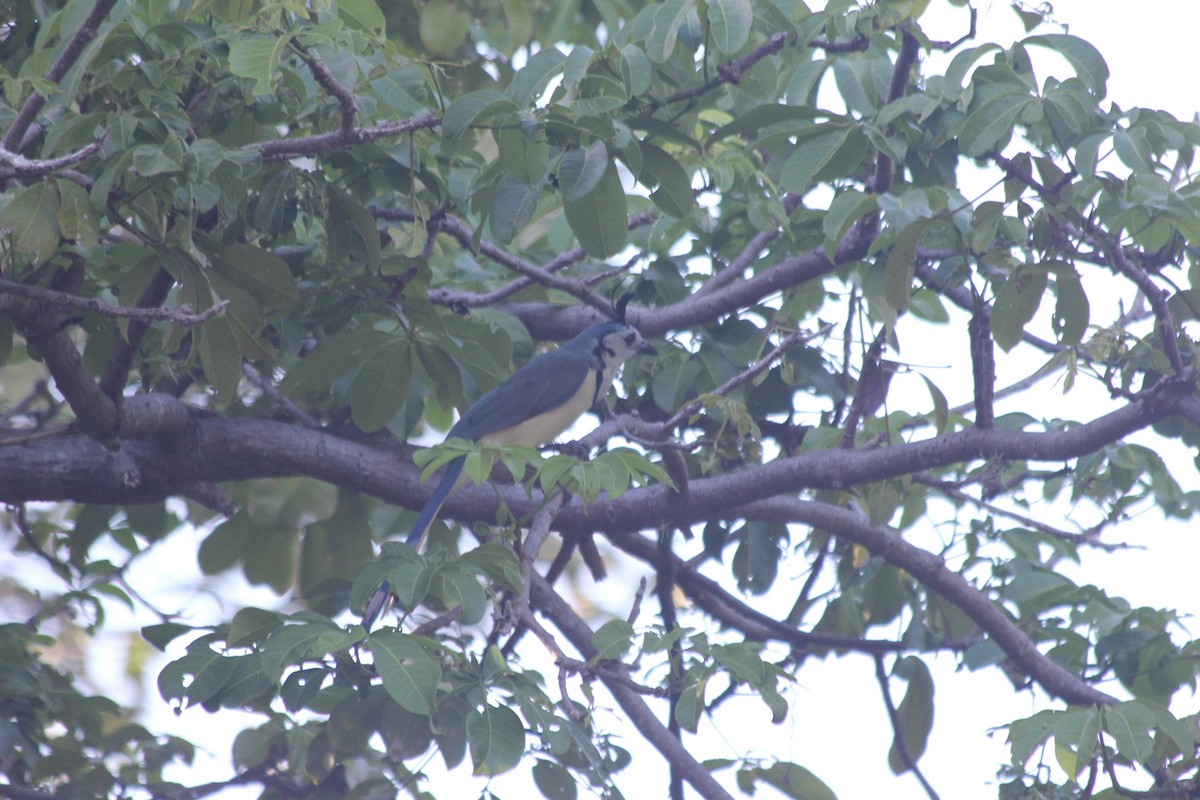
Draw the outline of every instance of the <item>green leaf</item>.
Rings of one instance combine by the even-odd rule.
[[[240,609],[235,615],[225,638],[230,647],[244,647],[260,643],[266,639],[268,635],[280,627],[284,617],[282,613],[251,607]]]
[[[635,633],[633,628],[626,620],[615,619],[607,622],[594,632],[592,638],[593,646],[598,650],[594,660],[620,659],[628,652],[632,645]]]
[[[275,82],[280,72],[280,65],[282,53],[292,38],[291,33],[276,37],[250,36],[234,40],[230,45],[229,54],[229,69],[234,75],[255,81],[252,92],[257,95],[268,95],[273,93]]]
[[[497,543],[486,543],[464,554],[459,558],[458,563],[464,565],[500,584],[505,588],[514,591],[520,591],[523,584],[521,568],[511,549]]]
[[[0,212],[0,228],[12,234],[15,253],[22,258],[30,258],[36,266],[49,259],[57,250],[60,238],[59,218],[61,206],[59,193],[55,181],[38,181],[18,192]]]
[[[605,143],[597,139],[585,149],[574,149],[565,153],[559,163],[556,173],[557,182],[567,203],[580,200],[596,188],[609,166],[609,162]]]
[[[233,676],[236,667],[234,659],[223,657],[208,646],[203,639],[189,646],[187,655],[167,665],[158,675],[158,687],[163,700],[185,699],[191,705],[202,704],[216,696]]]
[[[454,569],[445,569],[438,573],[438,584],[435,590],[447,609],[457,606],[461,609],[459,623],[466,625],[474,625],[483,618],[487,605],[487,595],[484,588],[474,576]]]
[[[231,322],[223,316],[217,316],[205,322],[202,328],[199,343],[200,360],[206,377],[216,393],[216,406],[223,409],[236,399],[237,388],[242,376],[242,356]]]
[[[1103,709],[1104,730],[1111,734],[1118,754],[1135,762],[1145,762],[1149,757],[1154,744],[1151,731],[1155,729],[1156,721],[1154,712],[1140,701],[1127,701]]]
[[[1025,326],[1033,317],[1039,306],[1047,284],[1047,274],[1045,270],[1035,267],[1019,267],[997,290],[991,318],[993,338],[997,345],[1007,353],[1020,342]]]
[[[227,708],[235,708],[246,705],[252,701],[272,692],[277,682],[263,670],[263,658],[258,652],[235,656],[226,656],[226,659],[232,661],[234,666],[233,672],[218,695],[212,699]]]
[[[1079,345],[1088,326],[1090,317],[1090,305],[1079,276],[1070,266],[1057,270],[1055,282],[1056,304],[1052,325],[1058,336],[1059,343],[1071,347]]]
[[[700,679],[696,684],[686,687],[680,694],[675,709],[675,719],[681,728],[692,733],[696,733],[699,720],[705,709],[705,692],[707,684],[707,677]]]
[[[308,660],[322,657],[334,651],[343,649],[358,642],[361,637],[361,628],[357,633],[352,629],[348,631],[326,620],[288,625],[277,629],[271,634],[261,649],[264,670],[276,682],[293,666]]]
[[[159,650],[164,652],[169,644],[178,637],[195,630],[192,626],[169,622],[146,626],[141,629],[142,636]]]
[[[1027,95],[1021,94],[1004,94],[990,99],[966,117],[958,137],[958,142],[961,152],[970,157],[979,157],[994,149],[1011,136],[1018,115],[1028,106],[1036,101]]]
[[[652,27],[646,39],[646,51],[651,60],[660,63],[667,61],[673,53],[682,26],[687,23],[689,16],[696,15],[696,0],[667,0],[658,7],[653,16]]]
[[[365,432],[373,432],[387,425],[405,405],[407,401],[412,372],[411,349],[406,341],[389,341],[367,355],[351,382],[347,395],[354,423]]]
[[[62,238],[69,239],[81,245],[95,244],[99,235],[99,217],[87,192],[74,182],[58,178],[55,182],[57,187],[61,203],[58,216],[59,227]]]
[[[1002,49],[999,45],[991,43],[965,49],[956,54],[946,71],[943,83],[943,96],[949,99],[957,99],[962,91],[967,73],[976,62],[985,55]]]
[[[338,187],[328,183],[325,188],[330,212],[338,215],[350,223],[362,245],[368,266],[375,270],[380,266],[381,250],[379,228],[374,218],[366,209]]]
[[[839,193],[830,204],[828,210],[822,218],[822,230],[825,236],[825,250],[827,258],[832,259],[839,244],[853,225],[866,214],[876,210],[878,206],[877,196],[850,189]]]
[[[731,645],[715,645],[712,650],[712,654],[715,661],[727,670],[738,680],[746,682],[756,686],[762,683],[767,675],[766,665],[760,655],[756,646],[749,643],[740,643]]]
[[[431,0],[420,10],[419,32],[420,40],[432,56],[443,56],[449,54],[459,46],[466,37],[470,24],[470,14],[454,0]]]
[[[509,88],[509,93],[519,108],[527,108],[537,101],[549,84],[562,70],[567,58],[565,54],[552,46],[541,50],[529,58],[528,62],[514,75]]]
[[[909,756],[915,764],[925,751],[933,720],[933,708],[934,685],[927,666],[920,659],[913,656],[905,656],[898,661],[894,670],[894,674],[908,681],[908,690],[897,709],[899,736]],[[894,741],[888,756],[889,767],[896,774],[901,774],[910,768],[901,755],[898,743]]]
[[[547,172],[550,148],[547,142],[529,138],[522,130],[508,129],[499,129],[495,134],[500,152],[499,163],[506,170],[524,183],[529,185],[540,184]]]
[[[747,42],[753,20],[753,11],[750,0],[706,0],[707,18],[712,39],[718,51],[727,55],[735,53]]]
[[[578,239],[585,253],[594,258],[605,259],[617,254],[624,248],[628,233],[628,220],[627,201],[615,166],[610,163],[600,180],[592,191],[578,201],[566,203],[564,209],[565,215],[572,231]]]
[[[777,575],[781,553],[779,545],[781,538],[786,538],[786,532],[781,532],[781,526],[756,521],[747,523],[742,529],[743,538],[736,549],[732,564],[732,569],[740,590],[758,595],[765,593],[772,585]]]
[[[1117,130],[1113,135],[1113,147],[1117,155],[1124,164],[1136,173],[1148,174],[1154,171],[1152,164],[1153,156],[1143,128],[1134,128],[1127,131]]]
[[[305,707],[319,696],[329,671],[323,667],[317,667],[308,669],[303,669],[290,673],[280,688],[279,695],[285,707],[289,712],[294,713]]]
[[[640,146],[642,157],[642,168],[637,180],[645,185],[658,187],[651,195],[651,200],[668,215],[678,218],[686,218],[696,206],[689,176],[677,160],[664,150],[648,142],[642,142]]]
[[[822,781],[809,770],[799,765],[788,762],[777,762],[769,767],[756,769],[757,777],[781,792],[787,797],[796,800],[837,800],[835,793]]]
[[[380,39],[386,37],[386,21],[384,16],[375,0],[338,0],[336,7],[338,17],[346,23],[349,28],[356,29],[371,34]]]
[[[179,156],[183,153],[174,153],[165,146],[151,145],[141,145],[132,150],[132,162],[134,170],[139,174],[145,177],[151,177],[156,175],[183,172],[183,167]]]
[[[542,795],[550,800],[574,800],[577,796],[577,786],[570,772],[562,766],[556,763],[542,759],[537,759],[532,769],[532,773],[535,784]]]
[[[438,661],[426,652],[417,638],[404,633],[384,631],[368,635],[368,640],[378,673],[389,696],[405,710],[428,717],[435,711],[438,686],[442,679],[442,669]]]
[[[472,710],[467,719],[466,729],[475,775],[496,775],[512,769],[519,762],[524,750],[525,731],[518,716],[510,708],[485,704],[482,710]]]
[[[889,253],[885,268],[885,298],[893,310],[902,311],[907,307],[915,273],[915,250],[921,238],[932,222],[928,219],[919,219],[899,232]]]
[[[1106,84],[1110,73],[1106,63],[1099,51],[1090,43],[1078,37],[1067,34],[1043,34],[1029,37],[1021,43],[1027,45],[1039,45],[1052,49],[1064,58],[1074,67],[1079,78],[1098,99],[1102,99],[1106,93]]]
[[[235,244],[209,255],[214,268],[235,284],[268,307],[280,309],[287,308],[299,301],[300,295],[292,274],[286,263],[274,254],[249,244]]]
[[[795,128],[794,123],[813,121],[819,117],[823,118],[827,117],[834,122],[847,120],[844,116],[831,114],[808,106],[788,105],[770,103],[752,107],[743,113],[738,114],[734,120],[716,129],[705,142],[706,147],[710,147],[716,142],[728,137],[754,133],[766,128],[783,123],[790,123],[790,127]]]
[[[442,120],[442,130],[445,137],[451,140],[459,138],[469,127],[477,122],[498,114],[514,112],[517,107],[509,97],[491,90],[481,90],[466,94],[458,98],[447,108]]]
[[[922,375],[933,402],[934,408],[935,429],[939,436],[945,432],[948,425],[949,409],[948,402],[943,392],[930,380],[926,377]]]
[[[839,127],[833,130],[804,140],[789,157],[783,168],[780,181],[786,190],[800,194],[807,192],[818,172],[830,163],[840,150],[849,140],[851,128]]]
[[[535,187],[529,185],[511,173],[505,173],[495,188],[489,221],[489,227],[494,237],[499,241],[506,244],[510,242],[531,219],[536,209],[540,193],[540,185]]]
[[[508,40],[507,55],[528,44],[533,34],[533,23],[531,10],[529,4],[523,0],[501,0],[501,5],[504,11]]]

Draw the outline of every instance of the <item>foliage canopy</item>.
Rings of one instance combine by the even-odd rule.
[[[814,658],[873,659],[894,739],[887,763],[934,791],[919,768],[935,711],[929,655],[949,652],[970,670],[1001,670],[1042,709],[1008,727],[1012,762],[999,766],[1005,796],[1096,796],[1140,775],[1179,797],[1196,787],[1197,720],[1171,701],[1197,683],[1197,647],[1171,611],[1140,606],[1076,579],[1094,552],[1139,544],[1139,514],[1192,518],[1200,497],[1164,454],[1200,445],[1200,404],[1195,373],[1200,187],[1191,171],[1200,128],[1159,111],[1119,108],[1104,98],[1108,69],[1096,48],[1019,6],[1029,36],[1008,47],[977,41],[971,4],[949,0],[965,36],[933,41],[921,28],[929,0],[806,3],[796,0],[331,1],[197,0],[0,2],[0,371],[0,490],[10,542],[54,571],[55,588],[9,574],[0,601],[17,622],[0,626],[0,797],[202,797],[230,785],[261,785],[263,797],[381,797],[438,790],[423,775],[435,753],[449,769],[489,776],[526,768],[545,797],[614,796],[631,761],[666,763],[673,796],[721,797],[767,785],[790,797],[834,797],[815,764],[704,752],[696,733],[734,704],[754,703],[778,723],[794,713],[789,688]],[[540,349],[602,318],[626,288],[635,296],[627,314],[662,354],[629,363],[595,430],[568,449],[412,447]],[[233,780],[184,788],[167,768],[195,757],[188,740],[160,734],[53,662],[54,636],[102,633],[114,602],[155,616],[141,634],[172,657],[155,679],[162,700],[189,716],[240,708],[259,720],[231,737]],[[290,599],[281,609],[235,608],[211,625],[145,598],[126,572],[183,526],[206,532],[196,557],[209,577],[236,571]],[[425,478],[465,448],[474,484],[450,499],[424,553],[397,543],[426,495]],[[623,609],[589,613],[577,597],[614,562],[621,579],[648,573],[650,597],[630,585]],[[370,635],[353,622],[368,593],[387,577],[407,613]],[[635,755],[595,710],[612,704],[651,747]],[[1080,398],[1068,419],[1047,411],[1063,389]]]

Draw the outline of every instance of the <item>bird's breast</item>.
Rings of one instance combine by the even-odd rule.
[[[557,407],[507,428],[489,433],[481,437],[479,441],[505,444],[513,444],[534,447],[554,440],[595,403],[597,374],[594,370],[589,370],[575,393],[564,403]]]

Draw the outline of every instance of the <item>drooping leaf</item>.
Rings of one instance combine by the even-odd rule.
[[[579,200],[565,203],[564,212],[572,231],[577,236],[584,251],[593,258],[604,259],[616,255],[625,247],[628,231],[628,214],[626,197],[615,166],[610,163],[599,181],[591,191]]]
[[[413,713],[425,716],[431,715],[435,710],[438,687],[442,677],[442,669],[438,662],[421,646],[415,638],[403,633],[386,631],[371,634],[368,638],[377,671],[389,696],[403,708]]]
[[[484,704],[482,710],[474,710],[468,715],[466,729],[475,775],[496,775],[512,769],[518,762],[524,750],[524,729],[518,716],[509,707]]]
[[[933,722],[933,709],[934,684],[927,666],[918,657],[906,656],[897,662],[894,673],[908,682],[908,687],[903,700],[896,709],[899,726],[898,735],[908,756],[915,764],[924,753]],[[893,742],[888,757],[888,765],[895,774],[901,774],[910,768],[897,742]]]

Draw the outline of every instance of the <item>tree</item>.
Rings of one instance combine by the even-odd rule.
[[[1163,113],[1106,102],[1107,65],[1094,47],[1019,6],[1029,35],[1009,48],[976,41],[974,7],[954,0],[964,37],[936,42],[920,28],[928,0],[872,3],[726,0],[461,4],[455,2],[4,2],[0,316],[0,494],[14,542],[62,579],[52,590],[9,575],[1,602],[27,621],[0,626],[3,797],[203,797],[234,783],[261,786],[264,797],[379,797],[437,791],[422,776],[432,752],[451,769],[490,775],[527,768],[547,798],[619,794],[613,777],[638,760],[668,764],[672,796],[717,797],[770,785],[790,797],[832,797],[817,765],[703,753],[692,734],[748,694],[779,722],[790,714],[786,690],[816,658],[873,660],[894,740],[887,762],[937,794],[919,769],[935,706],[928,655],[950,652],[971,670],[1001,670],[1042,709],[1009,725],[1003,796],[1098,796],[1148,773],[1157,796],[1196,796],[1197,717],[1171,710],[1177,692],[1196,685],[1197,647],[1172,611],[1138,606],[1057,569],[1138,543],[1137,514],[1190,519],[1200,496],[1162,454],[1200,445],[1200,405],[1194,364],[1200,198],[1191,168],[1200,128]],[[420,450],[408,440],[447,429],[455,414],[539,349],[605,317],[628,291],[628,319],[659,344],[660,357],[631,361],[591,432],[567,447],[467,449],[472,485],[451,498],[423,553],[383,539],[402,535],[429,490],[424,479],[465,445]],[[61,630],[102,631],[113,602],[154,611],[144,639],[176,656],[156,677],[162,700],[190,715],[241,708],[261,719],[235,736],[232,781],[180,787],[163,770],[193,756],[189,741],[157,733],[50,661],[44,645]],[[244,607],[216,626],[194,626],[129,582],[127,568],[183,525],[207,531],[197,559],[209,576],[235,570],[291,599],[281,610]],[[598,580],[616,556],[641,563],[654,580],[620,618],[590,618],[563,598],[583,566]],[[386,576],[406,612],[370,635],[354,622],[366,595]],[[650,747],[636,756],[616,742],[596,706],[614,706]],[[1045,415],[1050,396],[1080,397],[1069,420]],[[1038,74],[1043,53],[1064,59],[1058,73]],[[960,380],[972,399],[951,408]]]

